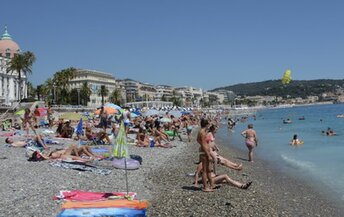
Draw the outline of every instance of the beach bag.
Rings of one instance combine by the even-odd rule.
[[[39,149],[34,147],[27,147],[26,150],[26,156],[28,159],[28,161],[41,161],[45,159],[43,158]]]

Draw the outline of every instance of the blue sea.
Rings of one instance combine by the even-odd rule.
[[[344,118],[337,118],[337,114],[344,114],[344,104],[319,105],[304,106],[280,109],[267,109],[256,112],[256,121],[251,114],[246,122],[238,122],[234,130],[229,132],[223,119],[224,126],[218,131],[217,136],[220,140],[230,141],[230,145],[242,150],[247,151],[243,137],[239,134],[247,128],[247,124],[252,123],[259,139],[259,145],[254,151],[255,157],[269,161],[284,173],[304,179],[311,184],[321,192],[328,192],[333,199],[344,202]],[[297,134],[299,139],[304,141],[303,145],[297,147],[288,145],[294,134]],[[328,127],[332,128],[337,134],[336,136],[326,136],[321,131],[326,131]],[[283,124],[283,120],[288,118],[293,122],[290,124]],[[298,120],[303,116],[306,120]]]

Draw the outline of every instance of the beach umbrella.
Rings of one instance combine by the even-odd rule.
[[[75,120],[79,120],[81,119],[85,121],[86,120],[88,120],[88,118],[82,114],[80,113],[71,112],[68,112],[60,114],[59,118],[61,119],[65,119],[74,121]]]
[[[128,151],[128,147],[126,135],[125,130],[124,123],[122,120],[120,127],[117,137],[115,142],[114,143],[112,156],[118,158],[129,157]]]
[[[138,115],[135,113],[131,112],[130,115],[132,118],[136,118]]]
[[[23,109],[18,111],[15,113],[15,114],[19,116],[24,115],[25,111],[25,109]]]
[[[161,121],[160,122],[164,123],[171,122],[173,121],[169,118],[163,118],[159,120]]]
[[[182,112],[177,110],[171,110],[173,111],[169,111],[169,114],[174,116],[174,117],[178,118],[182,116]]]
[[[181,113],[184,115],[190,114],[192,112],[190,111],[182,111]]]
[[[122,108],[119,106],[113,103],[108,103],[103,106],[105,107],[109,107],[113,108],[117,110],[121,110]]]
[[[80,120],[77,126],[75,132],[77,133],[75,134],[82,135],[83,133],[83,127],[82,129],[83,125],[83,121],[81,117]]]
[[[41,107],[37,109],[39,112],[39,116],[43,117],[41,116],[47,116],[47,108],[46,108]]]
[[[110,107],[105,107],[104,105],[104,111],[108,114],[114,114],[118,113],[118,110],[114,108]],[[96,115],[99,115],[101,110],[102,109],[99,109],[94,112]]]
[[[154,109],[150,109],[150,110],[145,111],[147,112],[145,112],[141,114],[145,117],[159,114],[159,111]]]

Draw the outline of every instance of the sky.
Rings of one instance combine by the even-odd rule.
[[[4,33],[4,26],[8,25],[8,31],[23,51],[31,51],[36,55],[37,59],[33,66],[33,72],[28,79],[35,85],[42,84],[56,72],[69,67],[88,69],[111,73],[117,79],[128,78],[155,85],[190,86],[207,90],[235,84],[261,81],[281,78],[285,70],[291,69],[293,80],[334,79],[343,79],[344,71],[344,12],[344,1],[334,0],[329,1],[299,0],[278,1],[274,0],[121,0],[60,0],[56,1],[36,0],[0,0],[0,34]]]

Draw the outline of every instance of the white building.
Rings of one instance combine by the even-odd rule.
[[[27,98],[27,77],[23,72],[21,76],[22,77],[21,84],[21,89],[19,92],[19,87],[18,74],[15,72],[11,72],[7,73],[7,65],[11,58],[16,54],[20,52],[20,48],[16,42],[12,40],[11,36],[8,32],[5,26],[5,30],[0,40],[0,104],[10,105],[19,98],[19,94],[21,94],[21,98]]]
[[[81,88],[84,83],[87,82],[87,83],[90,88],[92,92],[91,96],[90,97],[90,101],[87,106],[92,107],[97,107],[101,106],[102,102],[101,101],[101,97],[99,93],[99,91],[102,85],[104,85],[108,91],[108,96],[104,97],[104,101],[107,102],[109,97],[113,91],[117,88],[120,88],[112,74],[93,70],[81,69],[77,69],[76,76],[69,82],[70,84],[70,88],[72,89],[76,89]]]

